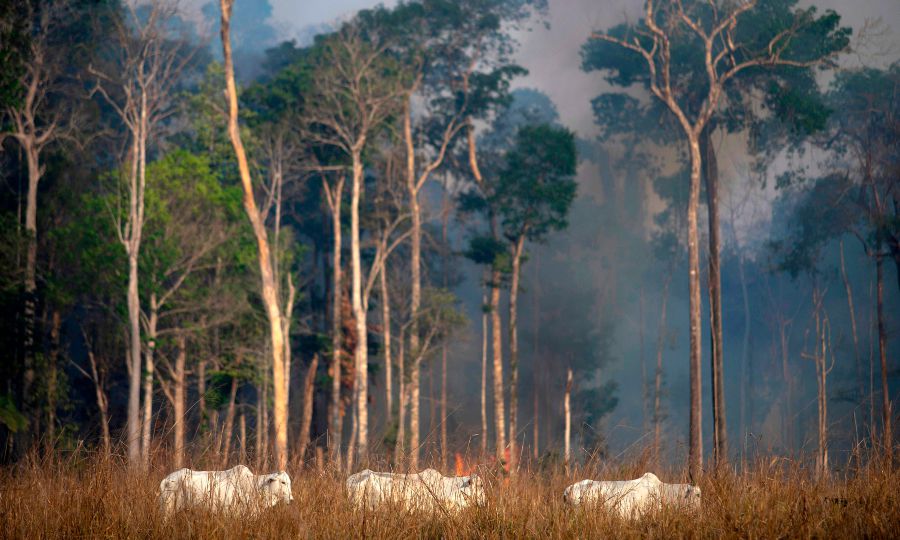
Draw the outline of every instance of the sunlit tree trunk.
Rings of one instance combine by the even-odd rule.
[[[142,435],[142,460],[145,467],[149,467],[151,439],[151,430],[153,422],[153,411],[152,407],[153,401],[154,356],[156,346],[159,308],[156,294],[151,292],[150,301],[150,312],[147,327],[147,348],[145,356],[145,362],[143,388],[144,393]]]
[[[367,351],[368,347],[367,336],[367,313],[363,306],[362,291],[362,275],[360,249],[360,223],[359,208],[363,178],[363,170],[361,153],[363,144],[359,144],[352,154],[353,171],[351,205],[351,267],[352,307],[356,325],[357,339],[355,352],[356,380],[355,396],[356,400],[356,443],[355,450],[361,463],[365,462],[368,449],[368,403],[368,379],[367,370],[368,362]],[[348,453],[354,451],[352,446]]]
[[[392,330],[391,329],[391,315],[390,298],[387,283],[387,268],[383,268],[379,276],[381,304],[382,311],[383,340],[385,363],[385,393],[386,421],[387,425],[392,424],[393,418],[393,363],[391,347]]]
[[[504,398],[502,347],[502,332],[500,312],[500,287],[501,273],[494,269],[491,273],[491,286],[490,305],[492,331],[493,393],[495,424],[496,456],[498,460],[504,460],[504,452],[506,448]]]
[[[186,408],[186,379],[185,375],[186,353],[186,338],[180,334],[177,340],[178,348],[175,367],[174,388],[174,424],[173,428],[174,436],[174,461],[173,465],[176,470],[182,468],[184,464]]]
[[[276,467],[283,470],[286,466],[288,457],[287,438],[288,406],[286,394],[284,351],[285,341],[283,333],[281,309],[278,302],[277,289],[273,274],[271,253],[265,228],[255,201],[249,166],[238,126],[238,105],[230,40],[230,23],[233,0],[219,0],[222,12],[221,23],[221,37],[223,46],[226,90],[229,106],[228,131],[235,153],[244,194],[243,201],[245,210],[253,229],[258,250],[258,259],[262,281],[262,297],[268,319],[271,343],[274,401],[275,451]]]
[[[222,464],[225,465],[229,462],[231,446],[233,437],[234,421],[236,410],[236,397],[238,386],[238,379],[232,376],[229,397],[229,402],[222,436],[224,444],[221,459]]]
[[[406,178],[409,197],[409,209],[411,221],[410,254],[411,275],[409,349],[411,361],[409,382],[410,416],[410,449],[409,465],[412,470],[418,470],[420,426],[420,408],[419,403],[420,369],[419,361],[420,353],[420,341],[418,315],[421,302],[421,212],[418,197],[418,190],[415,166],[415,156],[412,136],[411,119],[411,95],[404,102],[404,120],[403,125],[407,162]]]
[[[694,482],[699,481],[703,465],[702,426],[702,401],[701,364],[702,360],[701,319],[698,225],[697,215],[698,211],[702,161],[697,133],[690,132],[689,142],[691,161],[690,190],[688,212],[689,299],[690,359],[690,411],[689,442],[689,469]]]
[[[399,401],[398,414],[398,428],[395,448],[394,463],[395,467],[401,467],[406,466],[404,462],[406,438],[406,423],[408,399],[408,392],[405,362],[405,340],[401,332],[400,339],[398,340],[399,348],[397,360],[398,362],[398,397]]]

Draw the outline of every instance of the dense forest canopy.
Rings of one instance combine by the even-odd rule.
[[[168,0],[0,0],[0,461],[87,446],[145,468],[156,455],[176,466],[244,462],[282,467],[326,460],[352,471],[371,461],[415,468],[427,462],[449,470],[455,459],[502,463],[513,475],[522,461],[549,467],[639,451],[658,464],[687,464],[695,478],[704,469],[768,455],[807,459],[821,476],[860,455],[894,454],[900,342],[900,57],[889,32],[844,16],[850,5],[789,0],[629,1],[626,16],[608,15],[568,38],[570,55],[557,65],[535,52],[535,40],[561,35],[583,3],[540,0],[404,0],[376,6],[373,1],[333,22],[318,19],[287,41],[268,1],[226,0],[179,7]],[[547,79],[567,69],[580,95],[553,101],[564,79]]]

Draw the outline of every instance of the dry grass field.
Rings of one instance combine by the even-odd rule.
[[[639,476],[646,467],[638,463],[613,469],[588,468],[565,474],[524,471],[517,479],[505,480],[484,470],[488,485],[487,505],[454,515],[418,515],[399,512],[362,513],[351,510],[343,490],[343,475],[291,470],[295,503],[269,510],[257,517],[222,517],[199,511],[183,512],[167,522],[160,515],[155,498],[159,480],[170,470],[161,463],[145,474],[129,473],[120,463],[89,457],[34,460],[0,470],[0,535],[5,538],[154,538],[169,540],[181,538],[671,538],[895,538],[900,536],[900,474],[873,465],[848,475],[821,482],[812,481],[808,470],[779,461],[759,464],[741,476],[731,473],[707,474],[702,481],[703,499],[699,515],[666,510],[628,522],[596,509],[568,508],[560,498],[565,485],[584,478],[626,478]],[[656,471],[665,482],[685,481],[683,475]]]

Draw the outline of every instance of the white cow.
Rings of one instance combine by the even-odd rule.
[[[479,505],[484,504],[484,481],[477,475],[457,477],[445,477],[432,468],[417,474],[399,474],[375,472],[368,469],[350,476],[346,482],[349,498],[354,508],[374,510],[382,505],[393,504],[405,510],[430,512],[443,510],[455,512],[472,504]]]
[[[584,480],[566,488],[563,495],[563,501],[571,505],[594,504],[601,504],[610,509],[615,511],[625,518],[638,517],[647,511],[665,505],[681,508],[699,508],[701,499],[701,488],[687,484],[664,484],[653,473],[647,473],[638,479],[623,481],[604,481]]]
[[[200,506],[216,511],[234,510],[252,514],[263,508],[274,506],[280,502],[289,503],[293,500],[290,477],[285,471],[264,475],[255,475],[245,466],[239,465],[225,471],[194,471],[184,468],[170,474],[161,481],[158,500],[162,513],[167,517],[177,511],[187,507]]]

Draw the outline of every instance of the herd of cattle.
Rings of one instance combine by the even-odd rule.
[[[253,513],[280,503],[289,504],[293,499],[290,476],[284,472],[255,476],[246,466],[239,465],[226,471],[196,471],[181,469],[170,474],[161,481],[158,499],[161,512],[167,517],[182,509],[200,506],[216,511],[235,511]],[[395,474],[367,470],[351,475],[346,482],[347,494],[352,506],[358,510],[374,510],[386,506],[413,512],[455,512],[472,505],[485,505],[485,491],[483,479],[476,474],[469,476],[446,477],[432,468],[415,474]],[[665,484],[650,472],[637,479],[624,481],[604,481],[584,480],[565,488],[562,501],[570,505],[601,505],[625,518],[636,518],[648,511],[665,506],[681,509],[695,509],[700,507],[700,488],[687,484]]]

